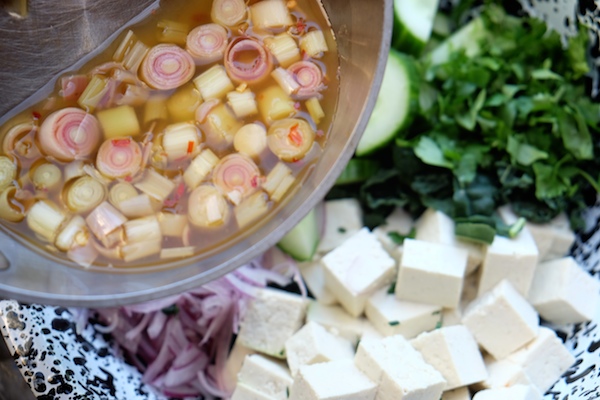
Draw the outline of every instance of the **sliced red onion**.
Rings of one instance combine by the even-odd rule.
[[[320,91],[326,88],[323,82],[323,75],[319,66],[310,61],[300,61],[291,65],[288,70],[294,77],[296,81],[300,86],[299,88],[293,97],[297,99],[304,100],[316,96],[320,97]]]
[[[259,82],[270,74],[273,68],[273,64],[271,55],[260,42],[252,38],[246,37],[239,37],[230,42],[227,48],[225,56],[225,67],[230,78],[237,83],[244,83],[251,84]]]
[[[195,66],[194,61],[191,55],[176,45],[164,44],[160,44],[151,48],[142,63],[140,73],[142,79],[152,88],[162,90],[168,90],[178,88],[191,80],[195,73]]]
[[[88,85],[89,79],[87,75],[72,75],[61,78],[61,89],[60,94],[64,100],[69,101],[73,101],[78,99]]]
[[[38,137],[41,148],[46,154],[62,161],[71,161],[77,159],[84,159],[88,157],[96,150],[101,138],[101,127],[96,117],[78,108],[73,107],[69,107],[57,111],[48,116],[42,124],[38,133]]]
[[[223,157],[215,167],[213,171],[213,183],[226,195],[232,200],[232,194],[238,192],[242,199],[256,191],[260,183],[260,171],[258,167],[251,158],[241,153],[234,153]]]
[[[222,25],[230,27],[234,26],[244,21],[247,10],[246,4],[244,0],[214,0],[212,5],[211,14],[212,20]]]
[[[97,169],[104,175],[111,178],[123,178],[128,176],[132,177],[140,170],[142,162],[142,151],[140,145],[134,140],[128,138],[126,139],[111,139],[107,140],[101,145],[97,155],[96,164]]]
[[[186,42],[186,49],[194,59],[197,65],[205,65],[222,59],[228,44],[227,30],[220,25],[213,23],[197,26],[188,34]]]

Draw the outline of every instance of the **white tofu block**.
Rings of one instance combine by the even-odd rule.
[[[541,393],[545,393],[575,361],[574,357],[566,348],[553,330],[545,327],[540,327],[538,336],[532,341],[507,357],[507,360],[514,362],[521,365],[534,386],[536,386]]]
[[[520,293],[516,291],[510,282],[504,280],[498,284],[491,290],[475,300],[466,308],[462,319],[463,323],[470,331],[481,346],[498,360],[503,358],[535,338],[538,333],[539,325],[539,317],[535,310]]]
[[[572,257],[566,257],[542,263],[538,265],[529,294],[529,300],[544,320],[557,324],[567,324],[583,322],[592,320],[598,307],[600,286],[600,282],[582,269]]]
[[[237,382],[237,377],[240,370],[247,355],[253,354],[257,351],[248,348],[240,344],[238,339],[236,339],[225,364],[223,378],[227,392],[233,392]]]
[[[359,203],[356,199],[337,199],[324,202],[324,217],[325,225],[321,239],[317,248],[317,253],[327,253],[343,243],[347,239],[360,230],[364,225],[362,221],[362,210]]]
[[[398,243],[391,237],[394,235],[399,235],[406,236],[410,234],[414,227],[414,221],[410,215],[402,208],[398,207],[387,218],[385,223],[375,228],[373,232],[381,242],[385,250],[395,259],[399,259],[402,252],[402,245]]]
[[[349,238],[342,244],[324,256],[321,260],[324,267],[326,286],[335,296],[348,313],[355,317],[359,316],[363,313],[368,297],[380,288],[389,285],[393,280],[396,269],[396,261],[389,256],[375,236],[367,228],[363,228]]]
[[[246,385],[240,382],[236,387],[230,399],[231,400],[277,400],[278,398],[271,396],[260,391],[253,387]]]
[[[345,338],[352,343],[357,343],[361,338],[367,329],[368,324],[366,319],[362,318],[355,318],[350,315],[340,306],[326,306],[314,301],[308,305],[306,319],[307,323],[313,321],[325,327],[330,332],[335,335]]]
[[[471,400],[471,396],[468,388],[464,387],[460,388],[443,392],[442,396],[440,400]]]
[[[396,284],[396,295],[399,299],[422,303],[439,305],[444,307],[455,308],[459,306],[467,260],[467,251],[453,246],[427,242],[419,240],[405,239],[404,248]]]
[[[400,335],[397,335],[378,340],[365,340],[360,342],[355,359],[355,365],[371,379],[379,384],[376,400],[416,400],[439,399],[445,385],[445,381],[441,374],[423,360],[422,356],[414,349],[406,339]]]
[[[285,342],[303,325],[308,301],[300,296],[295,294],[274,289],[266,288],[257,291],[256,297],[249,302],[246,312],[240,324],[240,328],[237,339],[243,346],[253,349],[259,352],[279,358],[285,358]]]
[[[322,326],[315,322],[310,321],[305,325],[288,340],[285,345],[286,350],[287,362],[293,376],[296,374],[300,366],[342,359],[352,359],[354,356],[354,349],[353,345],[349,340],[336,336],[329,332]]]
[[[563,257],[567,255],[575,240],[575,234],[570,227],[570,223],[566,214],[562,213],[546,224],[536,224],[528,222],[526,225],[530,231],[538,247],[540,260],[545,261]]]
[[[325,285],[325,276],[322,265],[319,258],[319,260],[301,263],[298,264],[302,276],[307,287],[315,298],[316,300],[325,305],[332,305],[337,304],[337,299]]]
[[[442,374],[447,383],[445,390],[449,390],[483,381],[487,378],[487,372],[476,342],[472,335],[466,327],[460,325],[458,326],[445,327],[429,332],[423,333],[411,341],[412,346],[419,351],[425,360]]]
[[[538,252],[537,247],[527,228],[523,228],[516,238],[512,239],[500,236],[496,236],[492,244],[487,247],[481,269],[478,291],[478,296],[490,290],[502,280],[507,279],[523,296],[527,297],[538,261]]]
[[[287,394],[293,382],[293,380],[287,367],[281,362],[272,360],[258,354],[247,355],[238,376],[238,383],[250,387],[263,394],[270,396],[275,399],[282,400],[287,399]]]
[[[389,289],[383,288],[370,297],[365,308],[365,315],[379,332],[384,336],[389,336],[400,334],[409,339],[416,337],[420,333],[434,329],[441,325],[442,310],[441,306],[405,301],[397,299],[394,293],[389,293]]]
[[[444,327],[460,325],[462,324],[462,311],[459,309],[443,308],[442,311],[441,326]]]
[[[290,400],[374,400],[377,392],[377,384],[370,379],[359,370],[354,364],[352,360],[338,360],[329,362],[302,366],[295,377],[293,385],[290,391]]]
[[[464,249],[468,251],[468,258],[466,270],[466,275],[472,274],[482,262],[484,253],[482,245],[477,243],[459,239],[455,234],[455,223],[451,218],[442,212],[430,208],[425,211],[416,222],[416,239],[424,241],[448,245]]]
[[[516,385],[508,388],[504,388],[486,389],[476,393],[472,400],[542,400],[543,398],[542,394],[533,386],[520,385]]]
[[[522,366],[506,359],[497,360],[489,354],[484,356],[484,361],[488,374],[488,378],[474,386],[477,390],[510,387],[518,384],[525,385],[530,385],[532,384],[529,378],[525,372]]]

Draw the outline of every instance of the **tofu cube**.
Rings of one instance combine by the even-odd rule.
[[[476,393],[472,400],[508,400],[506,399],[515,400],[542,400],[543,398],[542,394],[533,386],[520,385],[516,385],[508,388],[504,388],[486,389]]]
[[[562,375],[575,362],[575,358],[566,348],[553,330],[545,327],[540,327],[538,337],[507,357],[507,360],[518,364],[522,367],[532,383],[541,393],[545,393]]]
[[[294,378],[294,382],[290,391],[290,400],[374,400],[377,392],[377,384],[370,379],[357,368],[352,360],[347,359],[302,366]]]
[[[347,239],[360,230],[364,225],[362,221],[362,210],[357,199],[337,199],[324,202],[324,217],[325,225],[321,239],[317,248],[318,253],[326,253],[334,249],[340,245]]]
[[[367,320],[363,318],[355,318],[346,312],[342,307],[337,305],[333,306],[326,306],[312,300],[308,307],[306,318],[306,323],[313,321],[325,327],[328,331],[337,336],[345,338],[352,343],[357,343],[361,338],[365,330]]]
[[[471,396],[468,388],[466,387],[463,387],[443,392],[442,396],[440,400],[471,400]]]
[[[405,239],[404,248],[396,284],[396,295],[398,299],[441,306],[451,308],[455,308],[459,306],[467,261],[467,250],[447,245],[427,242],[419,240]]]
[[[481,346],[498,360],[503,358],[535,338],[538,333],[539,325],[539,318],[537,312],[527,301],[508,281],[504,280],[491,290],[472,302],[466,309],[463,316],[462,322],[470,331]]]
[[[484,355],[484,361],[488,374],[488,378],[474,386],[478,390],[499,388],[510,387],[518,384],[525,385],[532,385],[531,381],[525,372],[522,366],[509,360],[505,359],[497,360],[490,355]]]
[[[546,261],[566,256],[575,241],[575,234],[570,227],[570,223],[566,214],[562,213],[546,224],[537,224],[529,222],[526,225],[533,237],[538,247],[540,260]]]
[[[274,289],[266,288],[257,291],[256,297],[249,302],[246,312],[241,322],[237,340],[244,346],[271,356],[279,358],[285,358],[285,342],[303,325],[308,301],[298,295]]]
[[[253,387],[246,385],[240,382],[236,387],[230,399],[231,400],[278,400],[279,398],[271,396],[260,391]]]
[[[326,287],[334,294],[340,303],[351,316],[358,317],[363,313],[367,301],[371,294],[380,288],[389,285],[394,277],[396,269],[396,261],[389,256],[375,236],[367,228],[363,228],[349,238],[342,244],[324,256],[321,260],[324,266]]]
[[[325,305],[332,305],[337,304],[337,299],[325,285],[325,276],[322,265],[319,258],[319,260],[301,263],[299,265],[300,272],[308,289],[317,301]]]
[[[416,400],[439,399],[445,385],[445,381],[441,374],[423,360],[422,356],[415,350],[405,338],[400,335],[397,335],[378,340],[365,340],[360,342],[355,359],[355,365],[371,379],[379,384],[376,400]]]
[[[582,269],[571,256],[546,262],[538,265],[529,294],[529,300],[543,319],[556,324],[567,324],[583,322],[592,320],[598,307],[600,286],[600,282]]]
[[[455,223],[451,218],[442,212],[429,208],[421,215],[416,224],[416,239],[429,242],[447,245],[464,249],[468,252],[468,258],[466,270],[466,276],[475,271],[480,265],[483,259],[483,246],[480,244],[457,238],[455,234]]]
[[[483,381],[487,378],[487,373],[482,356],[475,340],[467,328],[461,325],[445,327],[429,332],[423,333],[411,341],[412,346],[421,353],[425,361],[431,365],[442,374],[447,383],[445,390],[449,390]]]
[[[238,376],[238,386],[241,384],[250,387],[263,394],[279,400],[285,400],[293,381],[289,371],[283,363],[272,360],[258,354],[246,356]]]
[[[240,344],[238,339],[236,339],[225,364],[223,376],[225,387],[228,392],[233,392],[237,383],[237,377],[240,370],[247,355],[254,354],[255,350],[250,349]]]
[[[389,336],[400,334],[408,339],[412,339],[422,332],[434,329],[441,324],[442,310],[440,306],[405,301],[397,299],[394,293],[389,293],[389,289],[383,288],[370,297],[367,303],[365,310],[366,316],[380,333],[384,336]]]
[[[398,207],[387,218],[385,223],[375,228],[373,232],[381,242],[385,250],[395,259],[400,259],[403,246],[393,238],[397,235],[408,236],[414,228],[414,222],[411,216],[402,208]]]
[[[354,349],[353,345],[349,340],[336,336],[329,332],[322,326],[315,322],[310,321],[304,326],[289,339],[287,341],[285,345],[288,365],[292,374],[296,374],[300,366],[342,359],[352,359],[354,356]]]

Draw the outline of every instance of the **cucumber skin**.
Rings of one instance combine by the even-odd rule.
[[[316,252],[320,238],[316,211],[313,208],[304,218],[277,243],[277,247],[278,247],[297,261],[311,261]],[[304,246],[308,243],[308,246]]]
[[[405,89],[408,96],[406,116],[383,141],[370,145],[364,145],[365,141],[361,140],[356,150],[356,156],[361,157],[369,155],[386,146],[411,124],[414,117],[419,108],[419,90],[421,79],[421,73],[418,65],[415,59],[410,56],[397,51],[393,49],[390,49],[389,57],[388,64],[396,62],[408,79],[408,88]],[[391,97],[395,97],[393,94],[398,91],[398,88],[385,87],[385,75],[382,84],[375,107],[377,108],[378,103],[389,100],[384,100],[383,97],[392,93]],[[370,121],[363,135],[368,134]],[[374,110],[371,118],[373,118]]]
[[[423,41],[412,34],[399,20],[396,13],[394,13],[394,19],[392,41],[392,47],[398,51],[415,56],[419,56],[423,51],[426,45]]]

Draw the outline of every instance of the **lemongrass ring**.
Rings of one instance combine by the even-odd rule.
[[[53,164],[49,163],[44,163],[37,166],[33,171],[31,179],[36,189],[45,191],[49,191],[54,189],[60,185],[62,181],[62,173],[61,169],[57,166]]]
[[[38,128],[35,124],[28,122],[26,123],[18,124],[9,130],[4,138],[2,149],[4,154],[14,154],[29,159],[38,157],[40,154],[36,144],[35,145],[34,138],[37,133]]]
[[[219,226],[225,224],[229,219],[231,212],[228,204],[217,188],[211,185],[201,185],[190,193],[188,200],[188,217],[191,223],[196,226],[206,228],[206,227]]]
[[[255,123],[247,124],[238,130],[234,137],[233,145],[236,151],[243,153],[253,158],[258,158],[264,151],[267,147],[267,132],[263,125]]]
[[[142,63],[140,73],[141,78],[152,88],[160,90],[168,90],[178,88],[191,80],[195,73],[195,64],[191,55],[176,45],[164,44],[160,44],[151,48]]]
[[[261,43],[254,39],[245,37],[239,37],[230,42],[227,48],[225,56],[225,67],[230,78],[237,83],[253,84],[261,81],[271,73],[273,66],[272,58],[270,54]]]
[[[205,65],[222,59],[228,44],[227,30],[220,25],[211,23],[196,27],[188,34],[186,42],[186,49],[195,61],[196,65]]]
[[[108,197],[109,202],[118,209],[120,209],[120,204],[124,201],[128,200],[138,195],[138,193],[134,186],[129,183],[125,182],[118,182],[110,188],[109,192]]]
[[[16,179],[17,175],[17,166],[13,160],[8,157],[4,156],[0,156],[0,191],[1,191],[8,187]]]
[[[107,140],[101,145],[96,158],[96,167],[103,175],[112,178],[121,178],[134,176],[140,170],[142,162],[142,151],[140,145],[135,141],[126,137],[125,139],[111,139]]]
[[[74,212],[83,213],[91,210],[95,208],[105,200],[107,193],[106,187],[100,182],[89,176],[84,176],[77,179],[69,185],[65,194],[64,195],[64,200],[67,206]]]
[[[25,210],[23,206],[16,202],[15,195],[18,189],[14,186],[9,186],[3,190],[0,194],[0,219],[12,222],[18,222],[22,221],[25,217]]]
[[[241,199],[253,193],[260,185],[260,171],[258,167],[251,158],[244,154],[238,153],[234,153],[223,157],[215,167],[213,171],[213,184],[217,187],[236,205]]]
[[[311,148],[314,142],[315,137],[315,133],[308,123],[301,119],[294,119],[290,118],[276,121],[269,127],[267,138],[267,143],[270,150],[282,160],[288,162],[294,162],[302,159]]]
[[[293,64],[287,69],[292,75],[300,87],[296,92],[294,97],[303,100],[320,95],[320,92],[326,87],[323,83],[323,75],[319,66],[310,61],[300,61]]]
[[[211,9],[211,17],[213,21],[225,26],[231,27],[243,22],[246,16],[247,10],[246,4],[244,0],[214,0]]]
[[[57,111],[48,116],[44,121],[41,126],[38,133],[38,137],[41,148],[46,154],[62,161],[71,161],[75,159],[83,159],[88,157],[96,150],[101,138],[101,127],[96,117],[78,108],[73,107],[69,107]]]

